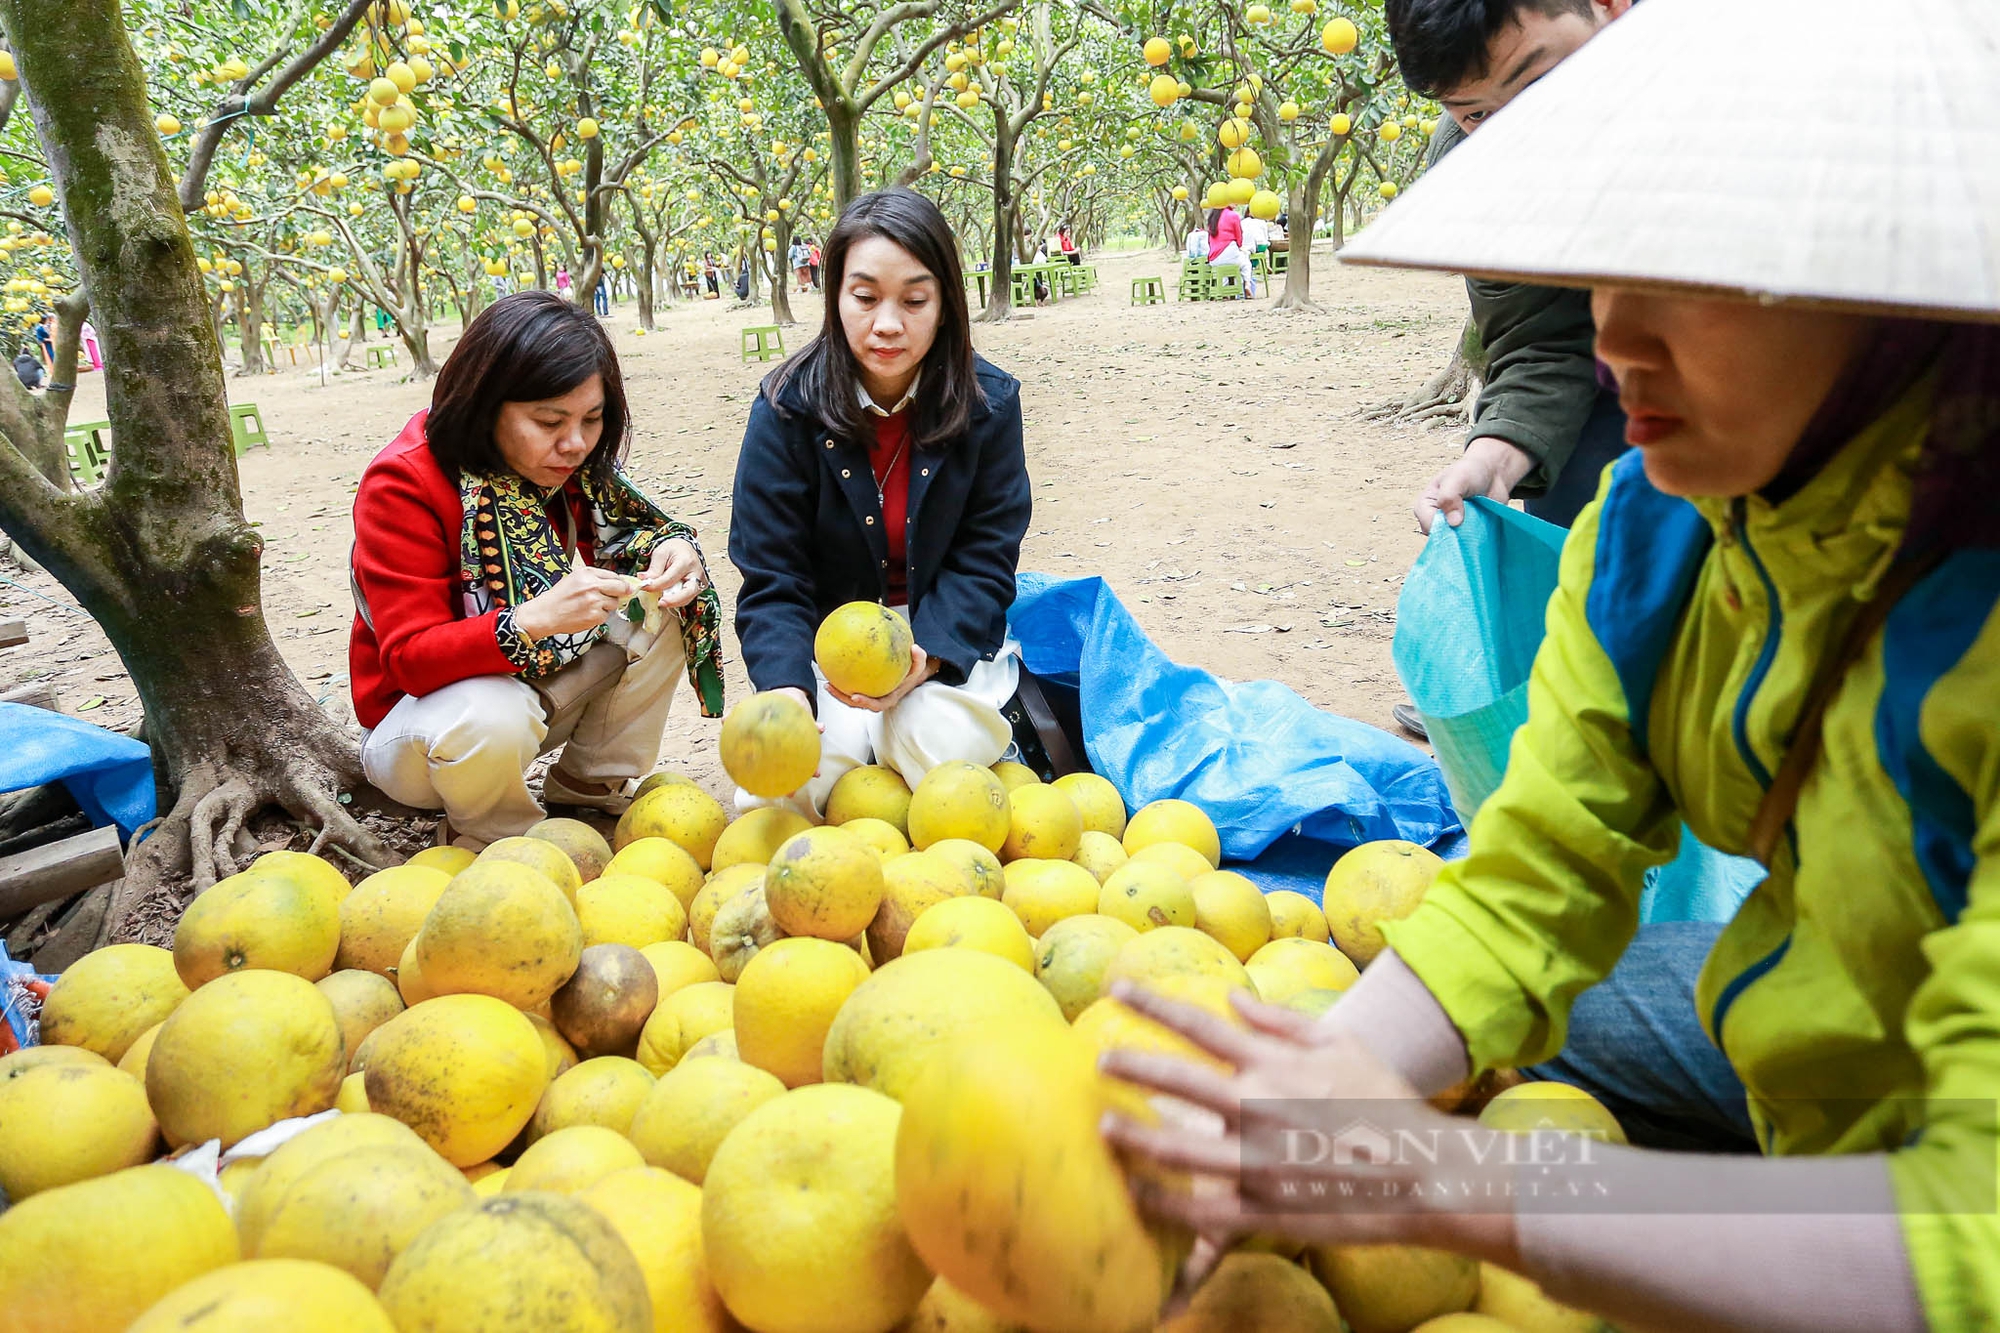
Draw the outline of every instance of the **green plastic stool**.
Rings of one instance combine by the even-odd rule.
[[[742,361],[746,363],[754,359],[760,363],[786,356],[779,325],[745,327],[741,330],[742,352]]]
[[[1157,276],[1134,278],[1131,285],[1131,305],[1148,305],[1166,302],[1162,279]]]
[[[398,364],[393,344],[381,344],[368,347],[367,352],[368,367],[372,369]]]
[[[1234,299],[1242,296],[1244,292],[1241,269],[1234,266],[1211,267],[1208,277],[1208,300]]]
[[[1178,298],[1183,301],[1197,301],[1211,299],[1211,270],[1207,259],[1184,259],[1177,291]]]
[[[108,466],[110,425],[108,421],[72,424],[66,427],[64,441],[72,476],[79,485],[94,485],[101,481]]]
[[[230,405],[229,412],[231,430],[235,454],[240,457],[250,448],[260,446],[269,450],[271,446],[258,409],[254,404]]]

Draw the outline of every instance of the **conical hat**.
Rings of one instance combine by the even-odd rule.
[[[1423,177],[1340,254],[1345,262],[1438,269],[1560,285],[1636,286],[1947,318],[2000,320],[2000,0],[1644,0],[1497,114]]]

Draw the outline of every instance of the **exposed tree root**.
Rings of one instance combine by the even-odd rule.
[[[1463,422],[1469,419],[1470,404],[1476,399],[1478,380],[1463,357],[1455,353],[1450,362],[1419,388],[1401,400],[1383,403],[1364,410],[1361,415],[1364,420],[1377,421],[1420,422],[1434,421]]]

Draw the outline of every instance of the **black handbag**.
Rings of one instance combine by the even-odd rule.
[[[1066,774],[1091,771],[1084,745],[1077,690],[1038,678],[1021,665],[1016,692],[1002,712],[1012,729],[1020,761],[1046,783]]]

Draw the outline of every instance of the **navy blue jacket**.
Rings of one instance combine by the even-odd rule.
[[[786,386],[776,407],[760,393],[750,415],[737,468],[728,554],[743,579],[736,605],[736,627],[749,677],[757,691],[797,686],[816,699],[812,641],[824,616],[844,603],[885,599],[888,546],[866,446],[836,438],[792,382]],[[1030,519],[1032,500],[1024,453],[1018,381],[984,360],[975,363],[986,402],[975,405],[965,436],[917,452],[911,460],[906,575],[914,637],[927,654],[940,661],[939,680],[961,684],[977,660],[992,658],[1004,641],[1021,545]]]

